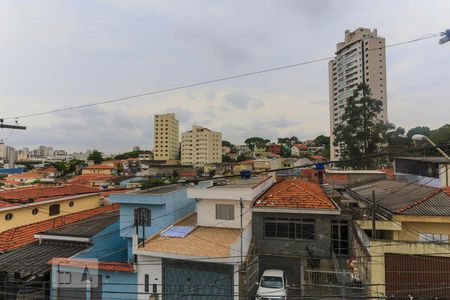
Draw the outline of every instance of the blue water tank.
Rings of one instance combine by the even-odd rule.
[[[252,174],[252,171],[250,170],[242,170],[241,172],[240,170],[240,175],[242,179],[250,179]]]

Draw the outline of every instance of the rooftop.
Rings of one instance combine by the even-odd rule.
[[[87,170],[96,169],[114,169],[114,167],[108,165],[100,164],[94,164],[96,165],[92,165],[82,168]]]
[[[99,193],[99,189],[95,188],[81,186],[75,185],[65,185],[67,186],[55,187],[49,187],[29,188],[0,191],[0,209],[4,207],[18,206],[26,203],[33,202],[33,203],[56,199],[60,198],[64,198],[70,196]]]
[[[312,209],[338,210],[338,207],[327,197],[325,193],[318,184],[311,183],[297,178],[289,178],[275,184],[253,203],[253,207],[262,208],[260,207],[279,208],[289,208]]]
[[[155,187],[141,191],[139,194],[154,195],[160,195],[170,193],[184,188],[183,185],[179,184],[170,184],[172,185],[167,185]]]
[[[134,268],[133,264],[131,264],[120,262],[99,262],[94,260],[80,259],[59,257],[49,260],[48,264],[52,265],[56,265],[86,269],[84,268],[109,271],[122,272],[134,272]]]
[[[162,236],[158,234],[152,237],[147,240],[144,248],[141,244],[139,250],[178,255],[182,255],[200,257],[214,257],[218,258],[229,257],[231,256],[230,249],[239,239],[240,235],[240,229],[215,227],[196,226],[197,222],[197,214],[195,213],[173,225],[178,226],[193,226],[195,228],[183,238],[175,237]]]
[[[440,189],[417,184],[408,183],[395,180],[384,179],[377,181],[355,185],[350,187],[350,189],[369,201],[372,201],[372,191],[374,191],[376,202],[381,206],[393,213],[398,213],[402,212],[407,208],[421,200],[428,199],[440,191]]]
[[[0,233],[0,252],[9,251],[34,242],[36,239],[34,235],[44,231],[62,227],[62,226],[73,223],[78,221],[87,219],[87,218],[108,212],[114,211],[119,209],[118,203],[89,210],[61,216],[55,218],[18,227],[4,231]]]
[[[439,156],[437,157],[395,157],[394,159],[412,160],[415,161],[433,163],[446,164],[450,164],[450,160],[449,162],[446,158]]]

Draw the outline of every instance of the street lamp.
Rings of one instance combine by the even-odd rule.
[[[436,147],[436,150],[450,162],[450,158],[441,148],[437,147],[437,146],[431,139],[424,135],[420,134],[416,134],[412,136],[412,140],[421,141],[421,140],[425,140],[429,143],[434,147]]]
[[[439,40],[439,44],[443,44],[449,41],[450,41],[450,29],[445,30],[447,31],[441,33],[441,36],[444,36]]]

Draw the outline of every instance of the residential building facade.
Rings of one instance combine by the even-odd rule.
[[[337,125],[341,124],[342,120],[342,116],[345,110],[347,99],[352,96],[358,85],[365,82],[370,88],[372,93],[371,97],[382,101],[383,105],[382,111],[379,116],[380,120],[387,122],[387,102],[386,69],[385,39],[377,35],[377,29],[371,30],[367,28],[359,28],[352,32],[346,30],[344,41],[337,44],[336,51],[336,58],[329,62],[329,89],[330,111],[330,150],[331,160],[336,160],[340,158],[340,150],[344,145],[333,146],[335,138],[334,131]]]
[[[182,133],[181,142],[181,165],[203,165],[211,163],[218,163],[222,162],[222,134],[219,132],[215,132],[201,126],[194,125],[192,130]]]
[[[154,116],[154,160],[175,160],[179,159],[179,122],[176,118],[175,113],[169,113],[165,114],[158,114]]]

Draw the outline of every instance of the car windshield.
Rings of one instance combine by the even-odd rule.
[[[272,276],[263,276],[262,280],[261,281],[261,287],[268,288],[282,288],[283,286],[282,277]]]

